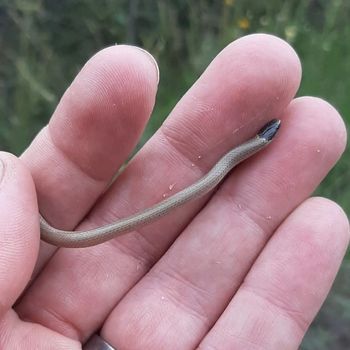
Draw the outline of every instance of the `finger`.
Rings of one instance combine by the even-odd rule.
[[[0,318],[2,318],[18,297],[29,279],[37,256],[39,241],[39,227],[38,225],[36,197],[34,185],[29,172],[14,156],[4,152],[0,152],[0,243],[1,247],[0,260]]]
[[[321,198],[312,198],[297,208],[278,230],[260,256],[232,301],[214,327],[201,344],[198,349],[210,349],[214,348],[227,349],[238,348],[291,349],[298,349],[305,332],[321,306],[329,291],[346,250],[349,239],[349,224],[345,213],[334,203]]]
[[[344,124],[336,110],[324,101],[314,98],[299,98],[292,102],[283,115],[282,126],[278,136],[270,146],[257,157],[246,162],[229,176],[207,205],[159,262],[128,294],[113,311],[104,326],[103,333],[116,347],[137,348],[149,347],[192,349],[210,329],[238,289],[249,269],[275,229],[288,214],[313,191],[337,160],[344,149],[346,141]],[[155,331],[151,326],[158,323],[161,318],[161,326]],[[142,334],[136,337],[130,337],[131,329],[134,334],[142,330]],[[143,318],[146,313],[149,321],[147,328]],[[177,339],[177,334],[182,334],[181,339]]]
[[[239,40],[226,48],[211,64],[202,76],[177,105],[161,129],[134,159],[80,228],[95,227],[132,213],[160,200],[171,184],[175,183],[173,191],[184,187],[202,175],[229,148],[249,137],[266,121],[281,112],[290,101],[296,90],[300,79],[300,65],[294,51],[284,42],[274,37],[258,35]],[[101,324],[110,310],[164,252],[183,228],[203,204],[203,200],[188,205],[185,210],[180,210],[149,227],[142,228],[138,233],[130,234],[97,247],[80,250],[61,250],[49,264],[40,278],[26,296],[19,309],[23,315],[78,339],[85,339]],[[52,317],[52,313],[48,314],[47,309],[56,311],[59,317]],[[74,296],[74,303],[66,302]],[[69,274],[60,273],[69,270]],[[199,161],[198,154],[203,156]]]
[[[0,152],[0,243],[1,247],[0,258],[0,349],[47,349],[55,347],[55,349],[78,349],[78,343],[65,338],[51,331],[46,331],[43,326],[22,322],[11,308],[27,284],[32,273],[37,256],[39,245],[39,229],[37,199],[34,184],[29,171],[16,157],[4,152]]]
[[[64,94],[47,127],[42,130],[21,158],[30,169],[36,185],[40,209],[45,218],[54,225],[64,229],[73,229],[105,189],[115,172],[125,160],[136,144],[154,105],[158,75],[154,59],[148,54],[135,47],[122,45],[110,47],[99,52],[89,60]],[[41,254],[40,266],[51,256],[51,246],[46,245]]]

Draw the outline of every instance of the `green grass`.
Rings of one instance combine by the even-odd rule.
[[[157,105],[151,121],[143,137],[143,142],[154,133],[178,99],[201,73],[214,56],[228,43],[239,36],[254,32],[272,33],[288,40],[300,55],[304,73],[299,95],[319,96],[329,101],[340,111],[346,122],[350,123],[350,102],[348,98],[350,69],[350,27],[347,23],[350,13],[350,3],[346,1],[270,1],[265,4],[254,1],[237,1],[227,0],[222,2],[198,1],[194,4],[184,0],[143,2],[133,1],[85,1],[81,0],[52,2],[39,0],[4,1],[0,5],[0,15],[2,58],[0,91],[3,97],[0,103],[0,148],[20,154],[40,128],[45,124],[63,92],[87,58],[104,46],[122,42],[134,43],[144,47],[157,57],[162,73]],[[348,150],[340,162],[318,189],[317,193],[332,198],[341,204],[350,213],[350,187],[347,180],[350,174],[350,156]],[[131,3],[138,4],[137,12],[133,10]]]
[[[310,95],[322,97],[330,102],[340,111],[346,123],[350,125],[350,27],[348,23],[350,16],[350,2],[346,0],[327,1],[323,0],[288,1],[274,0],[264,2],[236,0],[215,1],[201,0],[193,2],[183,0],[147,2],[119,0],[77,0],[73,1],[63,0],[57,2],[40,0],[1,0],[0,5],[0,19],[2,58],[0,69],[0,90],[2,97],[0,101],[0,148],[18,154],[22,152],[42,126],[46,124],[64,90],[86,60],[97,51],[108,45],[124,42],[136,44],[149,50],[158,59],[162,78],[160,84],[156,109],[141,142],[146,141],[160,125],[179,98],[202,72],[210,61],[223,47],[236,38],[254,32],[272,33],[289,41],[301,57],[303,69],[303,79],[298,95]],[[350,214],[350,154],[348,148],[341,160],[322,183],[316,193],[338,201]],[[332,328],[332,335],[322,320],[317,320],[303,343],[303,349],[347,349],[350,341],[343,347],[334,347],[340,336]],[[337,310],[340,297],[343,306],[349,307],[349,287],[344,291],[339,281],[323,310]],[[349,326],[349,318],[345,317],[341,321]],[[334,315],[333,323],[339,323],[338,316]]]

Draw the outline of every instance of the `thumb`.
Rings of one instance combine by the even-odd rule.
[[[39,226],[37,202],[35,188],[30,173],[20,161],[14,156],[4,152],[0,152],[0,320],[17,299],[30,279],[38,253],[39,243]]]

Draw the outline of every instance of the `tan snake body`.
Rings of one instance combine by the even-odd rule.
[[[262,128],[256,136],[232,149],[219,160],[207,174],[191,185],[155,205],[141,211],[135,214],[104,226],[85,231],[70,231],[60,230],[53,227],[40,215],[40,219],[41,239],[49,243],[62,247],[78,248],[91,246],[99,244],[118,236],[132,231],[165,215],[174,209],[189,201],[202,196],[215,188],[232,169],[241,162],[256,153],[269,144],[280,127],[280,120],[272,120]]]

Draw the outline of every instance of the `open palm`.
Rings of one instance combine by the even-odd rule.
[[[341,155],[345,146],[346,134],[343,122],[335,109],[324,101],[311,97],[293,99],[300,83],[301,67],[295,52],[283,40],[267,35],[252,35],[236,41],[223,50],[175,107],[166,121],[109,188],[111,180],[135,146],[153,109],[158,81],[158,71],[151,57],[136,47],[120,45],[103,50],[91,58],[65,93],[47,127],[42,130],[19,160],[5,153],[0,154],[4,170],[0,187],[0,242],[1,314],[0,349],[80,349],[90,336],[97,332],[118,350],[153,349],[211,349],[296,349],[327,294],[346,250],[349,233],[347,217],[335,203],[321,198],[307,199]],[[216,192],[188,204],[153,224],[95,247],[79,249],[59,249],[39,241],[37,197],[41,213],[55,226],[64,229],[86,229],[112,222],[154,204],[198,179],[229,149],[250,137],[266,122],[278,116],[283,122],[278,136],[270,146],[235,169]]]

